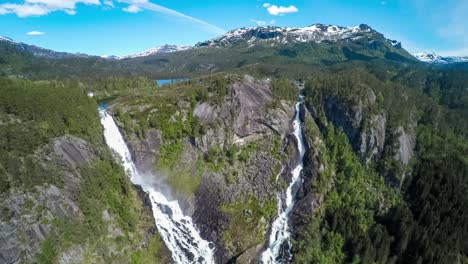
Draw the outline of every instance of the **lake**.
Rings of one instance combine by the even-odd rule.
[[[161,86],[169,84],[172,84],[178,82],[188,81],[190,79],[184,78],[181,78],[177,79],[158,79],[156,80],[157,84],[157,86]]]

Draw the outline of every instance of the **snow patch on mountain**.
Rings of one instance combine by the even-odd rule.
[[[12,44],[16,44],[19,43],[11,39],[6,37],[0,36],[0,41],[5,42],[14,43]]]
[[[358,40],[362,38],[370,38],[376,35],[383,36],[365,24],[353,27],[344,27],[333,25],[315,24],[310,26],[301,28],[268,26],[266,27],[249,27],[232,30],[221,36],[204,42],[198,43],[196,47],[217,47],[228,46],[246,42],[251,45],[266,43],[271,44],[288,44],[313,42],[318,43],[326,41],[333,42],[343,40]],[[399,42],[388,40],[394,46],[400,45]]]
[[[124,56],[120,57],[120,59],[136,58],[141,57],[152,56],[150,55],[169,53],[187,50],[192,48],[191,46],[187,46],[167,45],[166,43],[166,45],[154,47],[142,52],[136,54]]]
[[[423,62],[434,64],[446,64],[457,63],[468,62],[468,57],[454,56],[441,56],[435,53],[431,52],[424,52],[415,54],[414,55],[417,59]]]

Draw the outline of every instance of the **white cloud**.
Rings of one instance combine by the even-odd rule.
[[[28,34],[26,35],[34,36],[41,35],[45,35],[45,32],[37,31],[31,31],[25,34]]]
[[[276,24],[276,20],[272,19],[271,21],[270,19],[270,23],[271,25]]]
[[[72,9],[66,9],[63,11],[69,15],[75,15],[76,14],[76,10]]]
[[[103,1],[104,5],[111,7],[114,7],[114,4],[112,0],[105,0]]]
[[[264,2],[263,7],[267,8],[271,6],[271,4],[269,3],[265,3]]]
[[[257,24],[259,26],[264,26],[268,23],[265,21],[252,19],[251,22],[253,22]]]
[[[68,14],[72,15],[76,14],[76,4],[97,5],[101,5],[101,0],[20,0],[24,2],[20,4],[8,3],[0,4],[0,15],[9,14],[15,14],[20,17],[37,16],[42,16],[57,11],[62,11]],[[219,34],[225,33],[225,30],[221,28],[202,20],[156,4],[152,3],[148,0],[103,0],[104,8],[114,7],[114,4],[119,3],[124,3],[130,5],[124,8],[124,11],[131,12],[137,12],[144,9],[162,13],[187,20],[196,24],[200,25],[209,31]],[[9,0],[13,2],[16,0]]]
[[[140,9],[139,7],[135,5],[131,5],[127,7],[122,9],[123,11],[131,13],[137,13],[141,11],[141,7]]]
[[[20,17],[37,16],[41,16],[57,11],[63,11],[71,15],[76,14],[76,4],[97,5],[101,4],[99,0],[24,0],[24,2],[20,4],[6,3],[0,5],[0,15],[7,14],[15,14]]]
[[[292,5],[288,6],[289,7],[266,4],[262,5],[267,9],[268,13],[275,16],[281,16],[290,13],[294,13],[299,11],[298,8]]]

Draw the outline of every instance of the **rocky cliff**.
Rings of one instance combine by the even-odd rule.
[[[177,106],[176,111],[168,113],[167,119],[172,126],[180,120],[183,124],[195,118],[197,123],[196,127],[202,127],[203,133],[183,136],[179,139],[168,138],[167,127],[146,129],[143,137],[139,137],[135,130],[129,129],[131,122],[125,122],[125,115],[135,116],[143,115],[142,120],[160,119],[162,108],[142,109],[132,102],[117,101],[112,107],[115,112],[120,112],[120,120],[130,144],[134,156],[137,161],[150,160],[156,175],[172,187],[172,191],[185,205],[186,213],[191,214],[203,237],[216,244],[216,257],[219,264],[237,260],[242,263],[255,263],[268,236],[269,225],[276,213],[276,193],[283,190],[288,179],[290,170],[296,161],[296,149],[291,125],[295,114],[294,103],[278,99],[272,94],[270,79],[256,79],[250,76],[225,76],[229,81],[221,95],[219,82],[212,89],[208,80],[192,86],[206,86],[211,90],[205,98],[191,102],[184,98],[194,98],[185,94],[171,99],[170,104]],[[167,164],[167,147],[180,148],[174,161]],[[197,182],[189,192],[180,186],[179,181]]]
[[[50,172],[57,175],[57,181],[35,186],[28,189],[14,189],[9,193],[0,195],[0,206],[1,210],[0,225],[0,263],[32,263],[38,260],[44,263],[51,261],[58,263],[69,263],[104,262],[110,257],[124,261],[129,261],[129,256],[125,251],[134,252],[148,247],[155,231],[151,213],[151,207],[145,207],[139,200],[144,201],[146,194],[132,190],[128,190],[132,199],[137,199],[131,204],[140,215],[133,224],[142,229],[130,230],[124,228],[117,213],[107,206],[94,208],[104,208],[95,214],[95,223],[85,223],[90,220],[87,206],[83,196],[89,183],[87,177],[88,169],[98,162],[103,154],[101,149],[75,136],[66,135],[55,139],[48,144],[34,151],[31,159],[39,166],[48,168]],[[93,235],[94,242],[87,239],[92,235],[86,233],[88,229],[80,229],[77,225],[99,226],[101,220],[104,225],[105,229]],[[97,251],[96,242],[104,246],[102,252]],[[94,203],[99,204],[100,200],[94,198]],[[94,175],[98,177],[103,175]]]

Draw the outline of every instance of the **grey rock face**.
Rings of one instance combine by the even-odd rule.
[[[8,264],[16,262],[20,256],[20,247],[16,229],[13,225],[1,222],[0,223],[0,263],[4,263]]]
[[[185,213],[191,214],[203,238],[213,242],[216,246],[216,263],[225,263],[235,256],[246,254],[238,259],[254,259],[263,245],[257,245],[258,241],[253,241],[247,245],[224,247],[223,232],[227,230],[231,222],[230,215],[221,211],[222,205],[227,205],[245,201],[247,197],[254,196],[261,203],[269,201],[277,192],[277,187],[272,181],[272,177],[278,167],[285,160],[280,160],[278,153],[270,153],[274,143],[267,140],[275,138],[283,143],[283,150],[288,143],[288,136],[292,131],[291,125],[295,112],[294,106],[285,102],[277,102],[277,107],[269,106],[274,100],[271,90],[270,80],[257,80],[249,76],[243,76],[230,85],[227,94],[221,102],[203,102],[196,105],[192,113],[207,130],[203,136],[195,138],[189,138],[182,140],[183,149],[179,157],[179,162],[173,167],[173,171],[183,171],[190,175],[197,175],[198,171],[197,159],[208,152],[215,144],[222,148],[227,145],[244,146],[256,140],[262,147],[249,152],[247,160],[236,160],[231,164],[226,164],[221,171],[210,169],[203,172],[200,184],[194,195],[193,200],[178,196],[176,189],[170,193],[178,199]],[[159,132],[145,131],[145,138],[141,139],[133,135],[127,135],[127,140],[138,167],[141,168],[139,162],[153,160],[152,164],[158,163],[160,147],[165,143]],[[178,112],[183,119],[190,105],[186,106],[182,100],[178,102]],[[268,225],[264,218],[262,223],[254,223],[263,229]],[[248,218],[256,212],[247,210],[244,215]],[[288,175],[288,168],[283,174]],[[263,143],[271,146],[263,147]]]
[[[256,80],[249,76],[245,76],[241,81],[234,83],[231,87],[231,93],[225,99],[222,105],[215,106],[204,103],[197,105],[194,112],[201,122],[209,127],[206,135],[199,139],[195,139],[195,145],[203,151],[207,151],[213,144],[235,144],[241,146],[257,140],[264,140],[272,135],[279,135],[284,145],[295,143],[287,140],[288,136],[292,131],[291,125],[295,112],[294,107],[283,102],[276,108],[270,108],[266,105],[274,100],[270,88],[270,82],[266,80]],[[216,258],[221,264],[231,260],[232,253],[238,261],[255,261],[258,254],[262,250],[262,245],[251,245],[236,252],[227,252],[223,245],[223,231],[227,229],[230,223],[229,215],[220,211],[221,205],[235,203],[243,200],[247,195],[253,195],[260,201],[268,201],[271,195],[278,192],[277,187],[271,182],[280,161],[268,150],[263,149],[251,153],[249,160],[242,164],[235,164],[236,174],[234,182],[227,182],[225,173],[206,172],[196,193],[195,211],[193,217],[195,222],[201,231],[201,235],[217,245]],[[295,156],[292,152],[290,160],[282,166],[288,167],[288,163],[294,163]],[[289,170],[287,167],[280,177],[289,177]],[[244,212],[248,218],[249,211]]]
[[[385,142],[386,122],[386,117],[384,113],[377,114],[369,117],[364,117],[364,113],[363,108],[365,104],[374,104],[377,96],[370,90],[365,102],[354,103],[344,102],[336,97],[330,97],[325,99],[324,108],[327,119],[333,123],[337,127],[341,127],[350,141],[354,149],[361,157],[363,159],[367,161],[378,159],[381,155],[383,151]],[[367,118],[367,125],[364,124]]]
[[[369,122],[369,126],[367,129],[363,129],[360,139],[360,155],[368,161],[373,160],[380,158],[384,148],[385,141],[386,121],[386,117],[384,113],[372,116]]]
[[[414,148],[416,143],[416,135],[413,127],[408,128],[406,132],[403,127],[399,126],[397,130],[397,133],[399,133],[398,142],[399,142],[399,146],[397,159],[401,161],[403,165],[407,166],[409,162],[413,156],[414,152]]]
[[[72,136],[65,136],[56,139],[53,143],[53,147],[55,154],[59,156],[65,163],[71,167],[77,167],[85,165],[89,163],[95,156],[93,151],[87,142],[79,138]]]
[[[78,217],[80,213],[78,206],[65,194],[55,186],[51,185],[38,186],[34,192],[24,193],[18,193],[10,196],[7,200],[3,201],[2,206],[13,213],[12,217],[8,220],[2,219],[0,222],[0,241],[5,241],[5,243],[0,243],[0,259],[5,261],[1,263],[12,263],[20,258],[20,251],[22,260],[29,263],[33,261],[37,252],[39,252],[41,242],[47,238],[51,230],[51,221],[57,217]]]
[[[256,80],[250,76],[244,76],[243,80],[233,84],[231,88],[231,93],[225,99],[222,105],[216,106],[205,103],[198,104],[194,110],[194,115],[199,118],[200,122],[209,128],[205,136],[199,139],[196,139],[196,143],[199,148],[206,151],[213,145],[218,144],[222,146],[227,142],[242,145],[269,134],[275,133],[283,135],[290,129],[290,122],[294,114],[294,107],[281,102],[281,107],[274,109],[268,109],[267,104],[273,101],[273,97],[270,88],[270,81],[266,80]]]
[[[160,130],[154,129],[150,129],[145,133],[145,138],[141,140],[134,137],[130,137],[127,142],[129,146],[134,161],[136,165],[139,169],[143,173],[151,171],[153,165],[155,161],[157,155],[159,155],[159,150],[162,143],[162,135]]]

